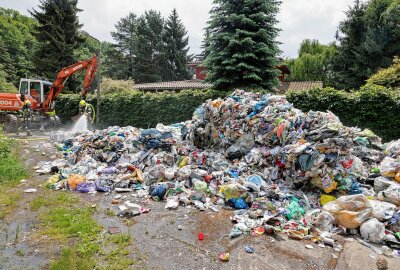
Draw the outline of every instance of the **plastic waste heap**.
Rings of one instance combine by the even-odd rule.
[[[383,145],[379,137],[369,130],[344,126],[333,113],[311,111],[306,113],[297,109],[282,96],[258,94],[237,90],[227,98],[208,101],[196,109],[190,121],[166,126],[159,123],[155,128],[141,129],[133,127],[112,127],[92,132],[77,133],[70,136],[57,136],[57,146],[64,155],[63,159],[38,164],[38,173],[58,172],[47,181],[50,188],[73,190],[79,192],[134,192],[166,203],[166,209],[175,209],[181,205],[193,205],[201,211],[219,211],[223,209],[233,209],[231,220],[234,224],[229,237],[235,237],[246,234],[282,233],[293,239],[310,239],[330,245],[339,245],[332,238],[333,233],[344,233],[360,228],[361,236],[367,241],[385,244],[395,249],[400,247],[400,140]],[[144,209],[127,201],[118,206],[120,216],[138,215]]]

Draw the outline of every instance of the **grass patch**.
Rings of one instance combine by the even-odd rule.
[[[130,234],[102,235],[102,228],[93,218],[94,209],[88,206],[82,206],[78,198],[69,193],[49,193],[49,195],[39,196],[31,202],[30,209],[36,211],[42,208],[45,211],[40,211],[38,215],[38,219],[41,225],[40,235],[46,236],[49,241],[69,246],[61,250],[60,257],[52,261],[49,268],[52,270],[66,270],[79,269],[83,270],[102,269],[126,269],[136,262],[128,258],[129,253],[128,248],[132,241]],[[109,252],[104,250],[110,250]]]
[[[0,220],[5,218],[5,217],[16,209],[18,205],[18,202],[21,197],[20,193],[16,192],[8,192],[6,193],[0,193]]]
[[[131,236],[129,234],[121,233],[120,234],[116,234],[109,237],[108,241],[109,241],[115,244],[119,244],[123,246],[128,246],[131,241]]]
[[[10,191],[11,189],[21,182],[19,181],[29,176],[28,172],[22,163],[17,157],[16,150],[17,152],[18,148],[14,141],[4,136],[0,129],[0,220],[5,218],[8,214],[14,211],[18,204],[18,202],[21,197],[20,192]]]
[[[127,248],[132,244],[132,237],[128,234],[121,233],[113,235],[107,237],[105,242],[113,247],[112,251],[106,254],[103,254],[103,260],[105,261],[104,266],[102,265],[101,269],[109,269],[120,270],[127,269],[131,266],[137,263],[129,257],[130,254]]]
[[[107,209],[106,211],[105,209],[105,215],[111,217],[115,216],[114,210],[113,212],[111,209]]]
[[[42,196],[44,195],[38,196],[31,201],[30,205],[30,209],[33,211],[38,211],[40,208],[55,205],[55,204],[61,206],[65,205],[67,206],[71,205],[76,204],[79,202],[77,198],[75,196],[71,196],[71,194],[65,193],[59,193],[58,192],[56,196],[51,196],[51,192],[47,191],[48,195]]]
[[[74,248],[66,248],[62,250],[60,258],[55,261],[51,263],[50,268],[52,270],[67,270],[78,269],[82,270],[91,269],[95,269],[95,263],[93,259],[85,256],[82,257]]]
[[[14,253],[18,256],[21,257],[25,256],[25,255],[24,251],[20,250],[18,250]]]
[[[51,204],[49,200],[43,196],[38,196],[31,201],[30,206],[30,210],[33,211],[37,211],[41,208],[45,206],[50,206],[50,204]]]
[[[19,161],[17,157],[13,155],[11,155],[4,158],[0,158],[0,191],[4,190],[4,188],[7,188],[15,186],[15,185],[20,183],[20,180],[29,176],[29,175],[26,169],[23,164]]]
[[[19,146],[16,141],[7,137],[2,133],[2,129],[0,127],[0,191],[3,191],[3,189],[16,184],[21,180],[29,176],[28,172],[24,166],[18,158],[18,154]]]
[[[94,257],[99,250],[98,238],[101,232],[101,228],[92,217],[94,210],[90,207],[79,205],[78,199],[70,194],[66,193],[58,193],[57,195],[45,197],[37,197],[31,204],[31,209],[39,209],[46,205],[45,211],[38,215],[38,219],[42,226],[40,233],[42,235],[46,235],[52,242],[56,241],[60,244],[68,244],[72,242],[76,243],[72,247],[68,247],[63,249],[59,258],[50,263],[50,269],[55,270],[84,269],[94,269],[96,265]]]

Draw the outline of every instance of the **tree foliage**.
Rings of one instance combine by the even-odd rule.
[[[162,35],[164,23],[164,20],[159,11],[150,10],[145,12],[138,20],[137,29],[137,34],[138,40],[135,49],[136,62],[135,63],[136,69],[133,77],[136,83],[156,82],[162,81],[162,67],[164,66],[161,61],[162,57],[163,44],[162,43]]]
[[[371,0],[365,3],[356,0],[354,6],[349,9],[346,13],[347,17],[339,26],[337,37],[339,44],[337,53],[332,59],[332,66],[333,72],[332,85],[341,89],[355,89],[363,85],[368,78],[380,68],[388,67],[392,62],[393,57],[400,54],[400,0]]]
[[[5,79],[16,86],[19,82],[19,78],[28,76],[32,76],[35,72],[34,66],[32,60],[32,53],[35,49],[37,45],[36,39],[32,35],[31,33],[34,27],[37,26],[37,22],[33,19],[22,15],[17,11],[9,9],[0,8],[0,62],[3,66],[3,70]]]
[[[163,80],[172,81],[189,79],[189,74],[186,66],[190,59],[189,58],[188,53],[189,49],[188,45],[189,39],[187,35],[187,31],[185,27],[179,18],[177,11],[174,8],[173,10],[168,18],[165,23],[163,34],[163,50],[162,54],[166,65]]]
[[[188,41],[187,32],[184,26],[180,20],[176,10],[173,10],[170,16],[165,20],[158,11],[150,10],[139,16],[132,13],[118,21],[116,25],[116,31],[111,33],[116,43],[114,46],[110,47],[110,66],[114,65],[111,55],[117,57],[121,71],[119,74],[108,73],[110,77],[120,79],[132,79],[138,83],[177,80],[187,79],[189,76],[186,67],[188,59]]]
[[[7,80],[7,73],[6,73],[2,64],[0,64],[0,92],[10,93],[14,93],[18,92],[16,87],[11,83],[10,84]]]
[[[276,40],[280,30],[276,27],[277,21],[276,17],[279,10],[280,1],[270,0],[213,0],[214,6],[210,12],[211,16],[207,28],[210,34],[208,53],[205,63],[208,69],[207,73],[208,79],[217,89],[231,89],[237,87],[271,89],[277,85],[277,56],[279,52],[278,43]]]
[[[400,58],[396,56],[393,61],[393,63],[390,67],[383,69],[379,70],[376,74],[372,75],[367,81],[367,85],[378,85],[383,86],[389,88],[400,89]]]
[[[33,9],[30,13],[39,23],[35,28],[34,33],[39,43],[38,49],[35,51],[34,58],[35,67],[38,74],[50,78],[55,78],[56,74],[64,67],[71,65],[77,61],[74,54],[75,50],[79,49],[84,42],[84,38],[80,32],[82,26],[79,22],[77,13],[81,11],[77,6],[78,0],[41,0],[37,10]],[[78,88],[78,82],[70,79],[68,84],[72,90]]]
[[[329,80],[330,72],[330,62],[332,58],[336,51],[336,48],[334,44],[324,45],[319,43],[318,40],[312,40],[306,39],[300,44],[299,54],[298,58],[294,59],[289,59],[285,60],[285,64],[290,68],[291,74],[287,78],[288,81],[322,81],[325,83]]]
[[[120,19],[115,26],[117,31],[111,32],[112,38],[116,41],[115,48],[118,52],[120,57],[121,55],[124,60],[120,66],[123,67],[123,71],[124,75],[121,79],[125,79],[132,78],[135,73],[135,62],[136,64],[135,52],[137,45],[138,40],[137,31],[138,18],[135,13],[130,12],[126,17]],[[110,48],[109,53],[115,56],[119,55],[113,52],[111,45]],[[112,61],[112,59],[109,60]]]
[[[118,80],[126,80],[131,78],[129,71],[130,69],[130,65],[122,52],[116,49],[116,45],[109,42],[102,42],[101,48],[102,52],[101,75],[107,77],[112,78]]]

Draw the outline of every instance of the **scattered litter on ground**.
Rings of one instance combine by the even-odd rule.
[[[246,252],[249,253],[254,253],[255,252],[255,248],[251,246],[246,246],[245,249]]]
[[[204,241],[204,237],[205,237],[203,233],[199,233],[198,236],[198,240],[202,241],[203,239]]]
[[[28,189],[24,190],[25,193],[33,193],[37,192],[37,189],[33,188]]]
[[[228,262],[230,258],[230,254],[228,253],[222,253],[219,255],[219,259],[223,262]]]
[[[370,243],[383,245],[395,250],[400,249],[400,140],[385,144],[371,131],[343,125],[332,112],[303,112],[295,108],[282,96],[254,94],[238,90],[225,99],[209,100],[195,110],[192,120],[168,126],[159,123],[155,128],[143,129],[132,127],[110,127],[104,130],[88,131],[70,135],[55,133],[50,136],[65,157],[49,162],[41,162],[35,169],[38,174],[54,174],[47,180],[47,186],[54,189],[63,189],[86,193],[102,192],[114,195],[109,200],[118,211],[118,216],[128,218],[151,211],[142,207],[148,199],[165,202],[165,211],[173,211],[180,207],[192,207],[202,211],[218,212],[224,209],[234,210],[230,219],[234,226],[228,236],[232,238],[248,235],[258,236],[280,234],[293,239],[311,241],[322,247],[330,247],[339,252],[343,248],[335,239],[336,234],[358,234],[357,229],[361,229],[362,243],[382,255],[381,250]],[[204,239],[204,235],[198,234],[198,240]],[[127,198],[138,200],[134,203]]]

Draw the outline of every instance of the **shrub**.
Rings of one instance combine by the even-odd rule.
[[[389,67],[388,68],[379,70],[376,74],[372,75],[367,81],[367,85],[379,85],[384,86],[390,88],[400,88],[400,59],[397,55],[393,60],[393,64]]]
[[[122,92],[133,91],[135,90],[133,81],[129,80],[114,80],[106,77],[102,79],[101,88],[101,94],[112,94]]]

